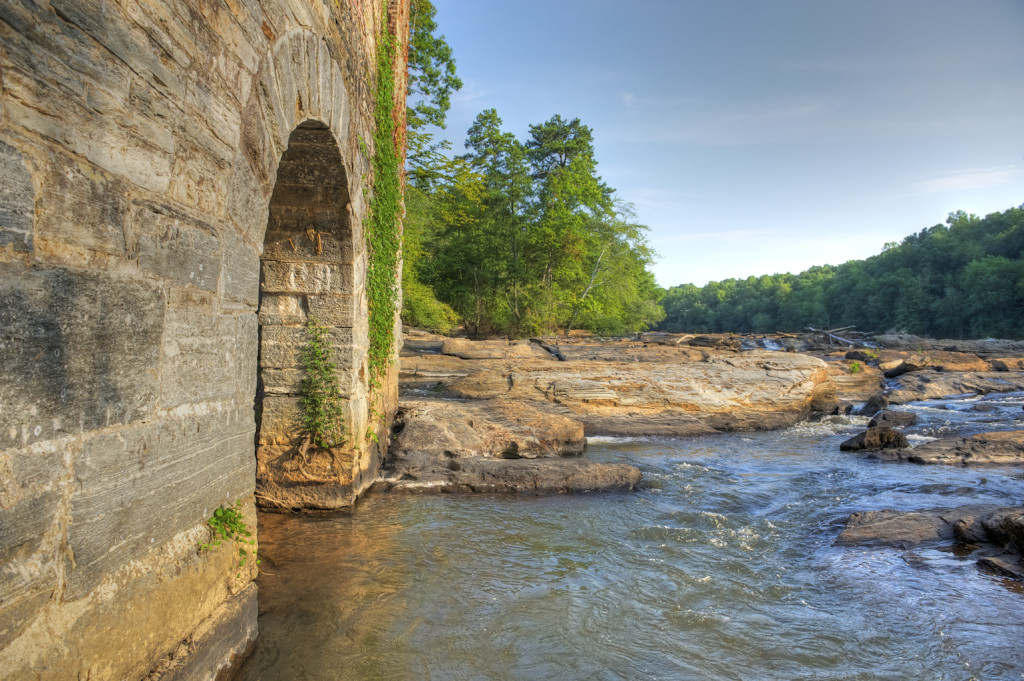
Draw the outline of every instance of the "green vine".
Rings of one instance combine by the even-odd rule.
[[[250,556],[255,560],[257,566],[262,562],[257,558],[256,550],[247,550],[244,545],[255,545],[256,542],[242,515],[242,503],[240,499],[233,505],[220,507],[215,510],[213,516],[205,523],[212,529],[212,536],[209,542],[200,542],[197,549],[201,552],[220,546],[224,540],[231,540],[239,545],[239,556],[238,567],[243,567]]]
[[[380,36],[377,57],[377,79],[374,117],[375,121],[373,168],[373,193],[370,201],[367,234],[369,253],[367,280],[370,343],[369,354],[369,377],[371,388],[379,385],[390,362],[394,344],[393,332],[398,293],[397,272],[401,236],[399,221],[401,202],[401,189],[394,114],[395,87],[393,70],[396,40],[385,27]]]
[[[314,444],[325,449],[340,444],[343,440],[345,431],[343,401],[338,382],[336,365],[330,360],[331,350],[328,328],[322,325],[311,314],[305,327],[306,341],[300,355],[303,372],[301,399],[303,410],[303,429]]]

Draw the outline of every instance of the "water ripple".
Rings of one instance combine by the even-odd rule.
[[[971,561],[931,547],[911,551],[832,547],[842,521],[853,510],[949,506],[966,503],[1022,503],[1024,474],[1008,467],[986,468],[983,474],[966,468],[885,464],[838,452],[838,443],[864,424],[855,419],[835,419],[784,431],[675,440],[606,439],[591,443],[588,455],[598,461],[627,461],[641,467],[655,489],[637,494],[545,497],[369,497],[351,517],[312,519],[260,516],[261,549],[267,574],[260,578],[260,643],[238,679],[374,680],[587,679],[1016,679],[1024,679],[1024,592],[977,570]],[[976,427],[978,412],[925,408],[942,416],[925,418],[924,429]]]

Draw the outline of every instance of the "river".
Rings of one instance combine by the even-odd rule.
[[[882,463],[839,451],[839,442],[863,428],[866,418],[831,417],[824,422],[775,431],[680,439],[591,439],[587,455],[595,460],[627,462],[642,468],[650,489],[634,493],[538,497],[369,495],[350,517],[301,518],[264,514],[259,519],[264,575],[260,577],[260,642],[238,676],[238,680],[420,680],[855,679],[1024,679],[1024,591],[1020,584],[981,572],[970,558],[937,548],[909,550],[832,546],[846,516],[855,510],[916,509],[977,503],[1024,504],[1024,470],[1010,467],[971,468]],[[1023,394],[913,404],[922,421],[908,431],[912,442],[943,435],[1022,427]]]

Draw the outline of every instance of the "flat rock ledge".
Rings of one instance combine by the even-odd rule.
[[[470,401],[498,399],[524,402],[582,423],[587,435],[634,436],[691,436],[723,432],[784,428],[806,419],[838,412],[837,388],[824,361],[800,354],[756,350],[743,352],[713,348],[648,346],[638,341],[498,341],[436,340],[408,339],[401,359],[400,386],[407,395],[412,390]]]
[[[846,526],[834,543],[838,546],[884,546],[906,549],[922,546],[941,547],[955,547],[972,552],[980,567],[1000,575],[1024,581],[1024,507],[1010,507],[991,505],[973,505],[956,508],[940,508],[916,511],[901,511],[887,510],[852,513],[846,521]]]
[[[381,477],[373,488],[378,491],[417,493],[470,492],[479,493],[569,493],[608,490],[633,490],[641,483],[641,471],[630,465],[597,463],[581,457],[585,444],[583,424],[571,418],[541,410],[524,402],[512,400],[459,401],[436,399],[407,399],[399,413],[389,457]]]
[[[898,376],[897,383],[886,395],[889,404],[898,405],[916,401],[938,399],[959,395],[970,394],[978,395],[1024,391],[1024,372],[1018,371],[994,372],[966,372],[923,370]]]
[[[738,340],[694,337],[682,343],[564,338],[475,341],[407,332],[400,367],[401,410],[384,470],[374,489],[399,492],[506,492],[547,493],[636,488],[641,482],[641,471],[629,465],[596,463],[581,457],[587,436],[695,436],[725,431],[775,429],[839,411],[836,389],[825,361],[814,357],[762,350],[742,351]]]
[[[1024,464],[1024,431],[1017,430],[976,434],[968,437],[945,438],[925,443],[908,450],[886,450],[886,457],[922,464],[976,465],[987,464]]]

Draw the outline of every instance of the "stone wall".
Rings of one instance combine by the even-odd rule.
[[[407,32],[408,0],[256,0],[2,0],[0,12],[0,679],[212,679],[251,646],[256,634],[255,571],[230,544],[199,553],[196,546],[210,536],[205,521],[219,505],[241,500],[248,525],[255,526],[257,410],[263,413],[259,438],[273,455],[260,463],[262,489],[279,505],[336,508],[348,506],[373,478],[397,399],[395,371],[377,395],[367,391],[366,250],[362,235],[371,180],[375,53],[380,31]],[[352,437],[343,450],[297,474],[287,452],[294,441],[296,355],[301,324],[311,312],[331,327]],[[404,63],[394,73],[404,93]]]

